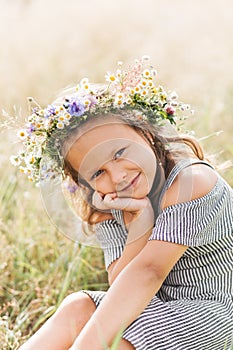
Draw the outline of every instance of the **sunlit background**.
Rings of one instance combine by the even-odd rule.
[[[0,0],[0,107],[1,123],[6,123],[6,111],[11,117],[20,114],[19,123],[27,112],[27,96],[33,96],[42,106],[50,103],[61,89],[77,82],[84,76],[95,82],[104,82],[105,72],[115,69],[117,60],[129,63],[145,54],[150,56],[159,73],[157,82],[162,84],[168,89],[175,89],[182,100],[192,105],[196,112],[194,118],[188,122],[189,127],[195,130],[197,138],[210,137],[201,142],[209,154],[216,154],[219,163],[233,159],[233,4],[232,0],[70,0]],[[98,266],[101,259],[98,252],[83,251],[80,247],[74,246],[58,233],[50,223],[42,206],[38,189],[16,174],[16,170],[9,164],[8,157],[16,148],[14,130],[1,129],[0,137],[0,170],[1,174],[0,193],[1,204],[0,215],[1,242],[3,255],[0,259],[1,272],[0,277],[0,295],[2,307],[0,330],[1,349],[15,349],[26,334],[39,326],[54,309],[49,307],[54,304],[58,305],[64,295],[84,286],[99,289],[106,285],[103,269],[90,267],[89,254],[92,258],[91,265]],[[221,173],[233,186],[233,171],[231,166]]]
[[[194,120],[195,130],[202,136],[221,130],[226,131],[221,140],[232,143],[232,128],[233,50],[233,4],[231,0],[207,0],[203,1],[175,0],[146,0],[142,1],[124,0],[113,1],[105,0],[96,1],[92,0],[56,0],[0,0],[1,7],[0,14],[0,106],[11,113],[14,106],[27,114],[26,98],[31,95],[42,105],[47,105],[63,87],[77,83],[84,75],[97,82],[103,82],[105,72],[114,69],[118,60],[129,63],[145,54],[149,55],[159,72],[158,79],[166,88],[177,90],[181,98],[193,105],[196,111]]]

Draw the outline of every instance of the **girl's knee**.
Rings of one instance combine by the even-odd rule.
[[[85,324],[89,319],[92,315],[96,309],[96,307],[94,303],[90,297],[86,294],[82,292],[77,292],[71,294],[65,298],[59,307],[54,315],[55,318],[58,317],[62,316],[64,318],[68,317],[67,318],[75,320],[79,323],[81,322],[81,323]]]

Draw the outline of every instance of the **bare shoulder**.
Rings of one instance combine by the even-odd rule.
[[[191,165],[183,169],[178,175],[175,180],[169,188],[165,193],[161,203],[162,209],[175,204],[190,201],[204,196],[211,191],[216,184],[217,180],[217,175],[215,171],[210,167],[204,164],[199,163]]]

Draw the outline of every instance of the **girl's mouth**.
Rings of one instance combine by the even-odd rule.
[[[133,188],[134,187],[135,187],[138,181],[141,174],[142,173],[138,173],[127,186],[126,186],[119,191],[116,192],[123,192]]]

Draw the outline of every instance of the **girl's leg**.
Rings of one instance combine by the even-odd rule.
[[[68,350],[72,345],[75,339],[85,325],[96,309],[96,306],[89,296],[81,292],[77,292],[66,297],[53,316],[30,338],[25,344],[21,346],[19,350]]]

